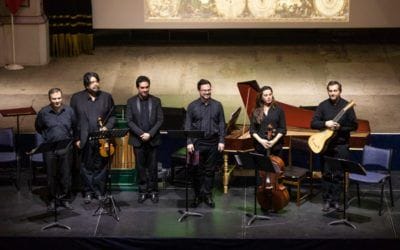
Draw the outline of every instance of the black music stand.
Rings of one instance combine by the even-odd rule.
[[[349,221],[346,214],[347,201],[346,197],[347,177],[348,173],[353,173],[362,175],[366,175],[366,171],[361,164],[360,164],[356,162],[344,159],[336,158],[325,156],[325,164],[329,164],[330,169],[331,168],[336,169],[343,171],[343,215],[342,219],[336,220],[329,223],[328,225],[332,225],[343,224],[353,228],[356,229],[356,226]]]
[[[110,146],[107,149],[108,160],[106,168],[107,181],[106,186],[106,194],[104,199],[99,201],[100,202],[98,207],[94,213],[93,216],[99,215],[100,216],[103,214],[108,214],[113,217],[119,222],[119,217],[117,212],[117,208],[121,212],[120,207],[116,205],[116,202],[111,192],[111,159]],[[110,141],[114,138],[119,137],[124,137],[128,133],[129,129],[125,128],[126,129],[115,129],[89,133],[89,141],[93,140],[104,139]],[[108,206],[108,212],[107,208]]]
[[[188,167],[190,162],[189,158],[187,151],[187,147],[186,149],[186,153],[185,174],[185,210],[179,210],[178,212],[182,214],[178,219],[178,222],[182,222],[186,217],[191,216],[203,217],[203,214],[195,212],[190,212],[188,207],[188,173],[187,175]],[[168,131],[163,131],[162,134],[168,134],[172,136],[173,137],[185,137],[187,142],[188,137],[189,138],[200,138],[204,137],[204,131],[194,130],[166,130]]]
[[[20,147],[19,149],[20,139],[20,116],[33,115],[37,114],[36,113],[32,106],[30,107],[18,108],[8,109],[4,109],[0,110],[0,114],[4,117],[8,117],[15,116],[17,117],[17,130],[15,144],[15,150],[17,155],[16,159],[17,163],[17,171],[16,184],[17,190],[20,190],[20,176],[21,166],[19,154]]]
[[[63,140],[54,142],[48,142],[42,143],[37,147],[26,153],[26,154],[30,156],[34,154],[47,152],[52,151],[60,150],[64,150],[68,147],[69,147],[72,141],[69,139],[65,139],[67,140]],[[54,198],[55,198],[54,218],[54,222],[42,227],[42,230],[46,230],[53,227],[63,228],[64,229],[71,230],[71,227],[63,224],[59,223],[57,217],[57,211],[58,203],[63,196],[60,196],[56,190],[57,193]],[[55,177],[56,175],[56,180],[55,184],[57,188],[55,189],[57,190],[59,184],[58,182],[59,180],[58,175],[59,171],[58,170],[59,166],[56,166],[56,171]],[[46,167],[50,167],[52,166],[48,166]]]
[[[256,220],[269,220],[272,218],[270,217],[257,214],[257,193],[259,174],[259,169],[266,172],[275,173],[279,172],[273,165],[269,157],[266,157],[265,155],[254,153],[238,153],[235,157],[238,164],[246,168],[254,169],[255,184],[254,189],[254,213],[252,214],[246,213],[246,216],[251,217],[247,224],[249,226]],[[271,199],[272,202],[272,196]]]

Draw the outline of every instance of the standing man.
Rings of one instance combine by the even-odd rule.
[[[345,99],[341,98],[342,86],[338,81],[330,81],[327,86],[327,89],[329,98],[320,103],[315,112],[311,124],[311,128],[320,130],[327,129],[335,131],[334,135],[328,143],[326,151],[321,154],[321,166],[323,166],[322,195],[324,204],[322,210],[327,213],[331,206],[337,210],[342,210],[339,204],[340,196],[342,187],[340,183],[343,175],[342,171],[332,169],[324,163],[324,156],[336,157],[349,160],[350,156],[349,146],[350,132],[356,130],[358,126],[354,109],[350,108],[342,117],[338,122],[333,121],[334,117],[349,103]]]
[[[41,134],[45,142],[50,143],[66,140],[70,140],[71,141],[65,149],[61,149],[45,152],[43,154],[47,172],[49,195],[49,201],[48,210],[51,211],[55,209],[55,203],[54,199],[58,194],[63,198],[61,202],[63,206],[69,209],[73,209],[70,203],[71,179],[72,151],[73,130],[76,124],[76,118],[72,108],[63,104],[61,88],[53,88],[48,91],[49,105],[42,108],[37,115],[35,123],[35,128],[38,133]]]
[[[127,102],[127,119],[130,132],[129,144],[133,145],[136,158],[136,166],[138,171],[139,189],[138,202],[142,203],[149,197],[153,203],[157,203],[159,201],[158,192],[158,180],[157,157],[156,153],[157,147],[161,144],[161,140],[159,130],[163,122],[163,113],[160,99],[154,96],[149,94],[150,90],[150,79],[145,76],[139,76],[136,80],[136,86],[138,94],[130,98]]]
[[[76,144],[77,148],[81,150],[81,158],[80,169],[83,182],[83,191],[85,199],[85,203],[90,203],[93,197],[102,200],[105,194],[106,177],[108,158],[103,158],[99,152],[99,144],[98,140],[89,140],[89,134],[93,132],[104,131],[113,128],[115,123],[115,116],[113,115],[114,103],[112,96],[108,93],[100,90],[100,79],[97,73],[93,72],[84,73],[83,80],[85,89],[75,94],[71,97],[71,106],[77,115],[78,119]],[[102,121],[102,127],[99,122],[100,118]]]
[[[214,208],[215,204],[212,197],[212,190],[214,181],[215,169],[218,159],[224,149],[225,121],[223,108],[221,103],[211,98],[211,84],[208,80],[202,79],[197,83],[197,87],[200,97],[196,100],[190,103],[187,110],[185,125],[185,130],[200,130],[205,132],[204,138],[188,138],[187,143],[187,150],[188,154],[193,154],[197,151],[199,154],[199,166],[194,166],[193,177],[193,184],[195,195],[195,197],[191,207],[197,207],[203,200],[209,207]]]

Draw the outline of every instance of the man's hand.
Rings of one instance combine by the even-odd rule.
[[[332,120],[328,120],[330,121],[326,121],[325,124],[326,127],[332,130],[338,130],[340,128],[340,124]]]
[[[75,146],[79,149],[81,149],[80,144],[80,140],[78,140],[75,142]]]
[[[189,153],[193,153],[194,151],[194,145],[192,144],[188,144],[187,147],[187,152]]]
[[[144,133],[139,137],[143,140],[141,141],[148,141],[150,138],[150,134],[148,133]]]
[[[221,152],[224,150],[224,143],[218,143],[218,151]]]

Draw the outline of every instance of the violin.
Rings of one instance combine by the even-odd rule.
[[[98,140],[99,144],[99,152],[100,156],[105,158],[110,156],[114,154],[115,150],[115,148],[113,144],[109,142],[109,141],[108,137],[107,139],[100,139]],[[101,129],[104,125],[101,117],[99,117],[98,120],[98,124]]]
[[[267,149],[267,155],[270,159],[275,169],[280,170],[276,173],[271,173],[264,171],[259,171],[259,175],[261,179],[261,183],[258,187],[256,196],[257,200],[263,210],[272,210],[276,212],[288,205],[290,199],[288,190],[286,188],[282,183],[282,178],[285,166],[284,161],[278,156],[273,155],[270,153],[270,149]],[[275,136],[273,126],[269,123],[266,136],[267,140],[271,140]]]

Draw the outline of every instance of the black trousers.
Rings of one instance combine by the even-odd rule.
[[[192,166],[192,173],[193,185],[195,196],[211,196],[214,183],[215,170],[217,165],[217,163],[221,156],[221,154],[218,150],[218,143],[197,142],[195,146],[195,150],[199,152],[199,166]]]
[[[71,189],[72,193],[77,194],[75,193],[81,192],[82,188],[82,180],[80,172],[81,172],[80,167],[81,169],[81,156],[82,150],[77,150],[79,149],[75,148],[73,150],[73,161],[71,171],[71,180],[72,178]]]
[[[332,203],[339,202],[343,187],[343,173],[341,170],[333,168],[326,163],[323,156],[327,156],[340,158],[345,159],[350,159],[350,154],[349,147],[346,143],[345,145],[335,145],[328,148],[321,158],[321,166],[323,166],[322,193],[322,197],[324,202],[328,202]]]
[[[56,195],[62,196],[64,199],[68,199],[70,194],[71,188],[71,169],[73,158],[72,146],[70,145],[64,150],[48,151],[43,154],[47,170],[47,181],[49,193],[49,200],[53,200]]]
[[[81,176],[83,184],[83,191],[85,195],[88,194],[93,193],[97,195],[105,195],[105,190],[107,175],[107,169],[108,157],[102,157],[99,152],[99,144],[97,140],[93,140],[88,142],[82,150],[81,155]]]
[[[158,176],[157,159],[156,155],[157,147],[154,147],[147,143],[143,143],[141,147],[135,147],[135,157],[136,165],[138,176],[138,189],[139,193],[147,193],[158,192]]]

